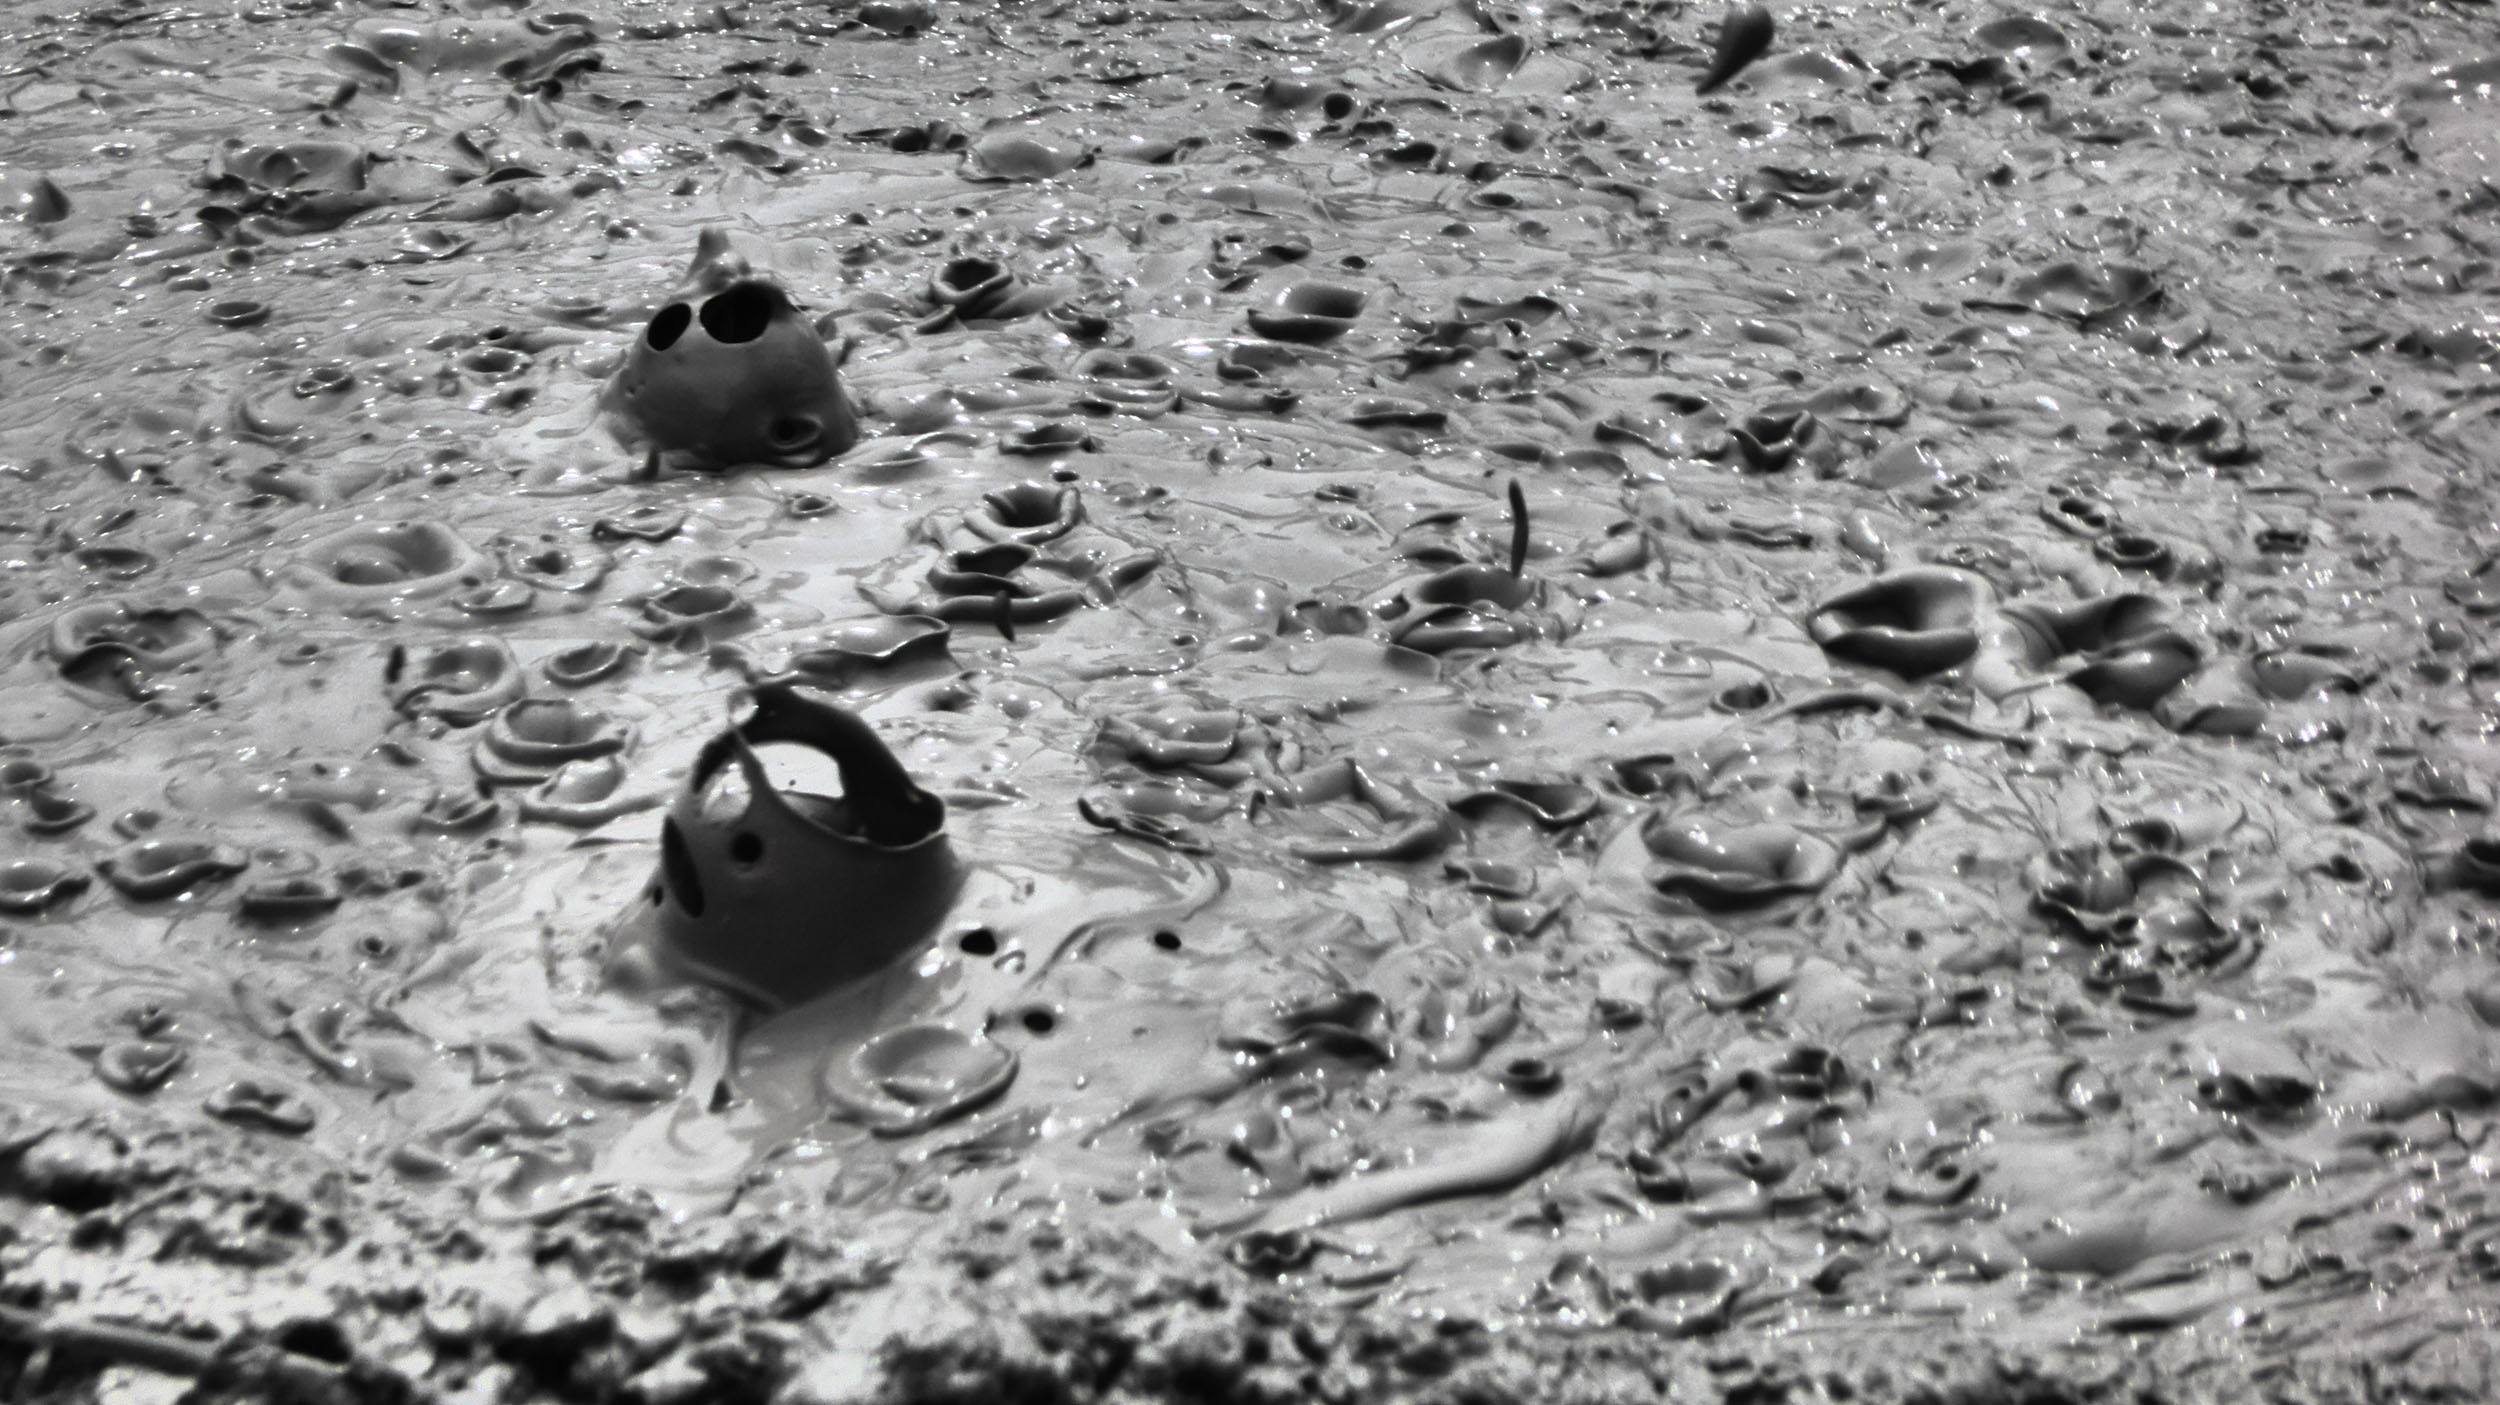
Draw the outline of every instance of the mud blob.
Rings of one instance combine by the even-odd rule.
[[[541,664],[540,672],[552,683],[559,687],[572,688],[587,686],[617,674],[629,667],[645,651],[640,644],[611,640],[593,640],[568,647],[551,656]]]
[[[1018,1067],[1017,1055],[983,1035],[966,1033],[937,1024],[915,1023],[884,1032],[866,1043],[841,1065],[827,1070],[821,1089],[841,1114],[887,1136],[909,1135],[997,1099],[1013,1081]]]
[[[1972,657],[1979,645],[1974,625],[1979,593],[1974,578],[1946,568],[1918,568],[1890,574],[1826,599],[1807,620],[1808,632],[1825,650],[1838,658],[1887,669],[1910,679],[1957,666]]]
[[[482,721],[521,697],[525,684],[519,665],[506,642],[494,636],[474,636],[416,647],[395,646],[385,662],[384,683],[393,708],[409,715],[433,714],[458,727]]]
[[[982,183],[1016,183],[1044,181],[1093,163],[1091,152],[1010,132],[988,135],[973,144],[964,156],[960,172],[965,179]]]
[[[856,715],[813,694],[781,683],[756,688],[753,714],[706,744],[663,826],[660,869],[644,899],[657,910],[661,955],[674,965],[771,1008],[790,1004],[883,969],[922,943],[950,907],[962,877],[945,835],[943,803],[915,785],[873,730]],[[844,792],[835,798],[773,786],[754,748],[775,742],[808,747],[835,761]],[[732,762],[744,783],[742,791],[715,784]]]
[[[1061,299],[1056,290],[1027,284],[1008,266],[987,258],[968,256],[950,260],[932,275],[927,294],[937,310],[917,324],[917,330],[928,334],[959,322],[1005,322],[1047,310]]]
[[[854,679],[948,659],[951,628],[943,621],[930,616],[902,615],[857,622],[837,628],[793,650],[788,667],[823,686],[848,686]]]
[[[1084,520],[1082,496],[1074,486],[1027,482],[985,494],[981,510],[965,515],[965,526],[976,534],[994,542],[1014,542],[1034,547],[1066,535]]]
[[[1642,821],[1640,839],[1655,859],[1647,879],[1660,894],[1688,899],[1706,910],[1719,911],[1754,906],[1819,890],[1838,874],[1846,850],[1831,840],[1785,823],[1729,823],[1701,813],[1657,811]]]
[[[1710,68],[1696,87],[1697,94],[1711,94],[1732,79],[1768,51],[1775,36],[1774,19],[1766,8],[1758,4],[1732,8],[1720,25]]]
[[[631,773],[619,756],[612,754],[567,761],[550,774],[546,780],[521,795],[517,806],[523,819],[590,829],[617,817],[658,803],[658,797],[630,790]]]
[[[2196,671],[2202,655],[2194,644],[2168,625],[2168,609],[2156,598],[2138,594],[2122,594],[2069,603],[2016,602],[2003,610],[2024,636],[2035,665],[2046,665],[2067,657],[2080,656],[2083,663],[2064,674],[2065,680],[2101,701],[2148,708]]]
[[[474,768],[488,784],[536,784],[575,763],[615,756],[631,745],[631,730],[593,707],[574,698],[522,699],[497,710],[480,736],[473,754]]]
[[[859,439],[858,423],[832,354],[780,284],[756,274],[716,230],[702,235],[686,283],[652,319],[602,396],[602,407],[632,440],[698,468],[725,469],[747,464],[809,468],[849,449]]]
[[[242,872],[250,864],[247,856],[235,847],[202,840],[143,838],[98,861],[97,870],[116,888],[131,898],[147,903],[171,897],[197,886]]]
[[[78,896],[89,887],[89,879],[85,874],[44,858],[24,858],[0,866],[0,913],[21,917],[38,914]]]
[[[1279,341],[1314,344],[1333,340],[1351,330],[1367,305],[1367,295],[1358,289],[1324,283],[1302,283],[1282,290],[1270,308],[1250,311],[1245,317],[1250,327],[1260,335]]]
[[[48,635],[48,649],[61,675],[73,683],[100,691],[116,691],[136,700],[151,697],[159,690],[153,677],[198,663],[215,649],[218,632],[205,615],[186,607],[163,607],[110,599],[75,607],[56,619]]]
[[[488,571],[487,559],[447,525],[429,519],[362,524],[317,538],[292,554],[280,568],[279,576],[306,595],[352,611],[385,610],[398,600],[430,597],[483,583]]]

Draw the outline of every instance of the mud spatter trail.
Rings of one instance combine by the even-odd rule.
[[[1540,1398],[1565,1374],[1591,1399],[2354,1398],[2408,1386],[2488,1399],[2500,1237],[2489,1190],[2500,1068],[2495,280],[2500,44],[2470,8],[1339,3],[204,4],[36,4],[9,8],[0,202],[0,1186],[0,1369],[27,1396],[215,1382],[519,1399]],[[961,892],[904,962],[764,1017],[707,990],[623,978],[673,793],[744,688],[775,680],[833,693],[944,806]],[[654,477],[598,423],[604,387],[713,229],[836,345],[863,438],[820,468]],[[830,890],[791,942],[839,941],[847,894]],[[782,747],[776,781],[828,788]]]

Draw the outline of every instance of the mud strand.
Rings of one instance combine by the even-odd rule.
[[[2468,9],[1658,5],[1256,0],[1158,5],[321,3],[12,8],[0,205],[0,1198],[0,1375],[22,1395],[241,1381],[284,1393],[661,1400],[1502,1398],[1567,1374],[1593,1399],[2204,1398],[2359,1399],[2372,1361],[2426,1392],[2491,1393],[2492,1119],[2500,1103],[2500,728],[2495,43]]]

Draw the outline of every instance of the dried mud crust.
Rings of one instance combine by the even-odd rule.
[[[2500,1004],[2494,262],[2500,52],[2475,6],[1801,5],[1758,15],[1667,3],[663,4],[286,4],[10,5],[0,254],[0,1382],[24,1398],[843,1400],[2491,1401]],[[617,976],[662,853],[658,815],[739,687],[778,677],[840,692],[949,807],[964,896],[918,961],[768,1021]],[[592,421],[702,230],[725,230],[833,336],[868,439],[820,469],[648,477]]]

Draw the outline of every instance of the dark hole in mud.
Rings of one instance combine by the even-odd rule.
[[[953,567],[960,572],[985,576],[1004,577],[1020,569],[1036,556],[1034,549],[1021,543],[1007,542],[955,553],[952,560]]]
[[[741,831],[733,837],[731,844],[731,854],[734,860],[743,865],[754,865],[762,860],[765,850],[764,843],[760,836],[748,831]]]
[[[318,1319],[307,1319],[290,1324],[273,1338],[273,1344],[284,1350],[331,1363],[346,1364],[352,1357],[352,1347],[336,1322]]]
[[[1903,591],[1880,595],[1857,603],[1852,609],[1853,623],[1863,628],[1888,628],[1912,631],[1933,627],[1935,622],[1927,618],[1926,602]]]
[[[75,1215],[88,1215],[111,1206],[118,1199],[119,1188],[108,1168],[97,1167],[53,1170],[32,1178],[20,1176],[21,1188],[35,1199]]]
[[[1768,685],[1758,680],[1733,685],[1719,693],[1714,701],[1725,710],[1733,712],[1747,712],[1766,706],[1772,701],[1772,693]]]
[[[1005,271],[1002,265],[990,260],[974,257],[953,259],[941,269],[936,282],[950,290],[967,290],[976,289]]]
[[[691,324],[693,317],[692,309],[684,303],[671,303],[654,316],[646,331],[646,340],[653,350],[665,351],[675,344]]]
[[[674,818],[664,821],[662,833],[662,862],[663,880],[669,892],[690,916],[699,917],[703,914],[705,903],[702,885]]]
[[[1055,1028],[1056,1018],[1050,1011],[1041,1009],[1030,1009],[1021,1016],[1021,1022],[1026,1029],[1037,1035],[1049,1034]]]
[[[969,955],[984,957],[995,955],[1000,948],[996,934],[988,927],[976,927],[962,934],[958,943],[961,950]]]
[[[768,283],[751,282],[736,285],[708,300],[701,309],[700,320],[705,331],[717,342],[733,345],[752,341],[761,336],[776,315],[786,307],[782,295]]]
[[[1151,939],[1155,946],[1166,951],[1177,951],[1182,947],[1182,941],[1178,933],[1167,929],[1155,931]]]

